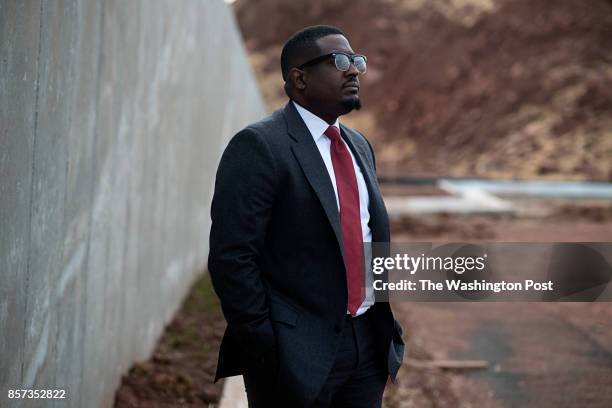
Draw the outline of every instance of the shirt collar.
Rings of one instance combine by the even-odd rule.
[[[322,119],[298,104],[294,101],[292,101],[296,109],[302,118],[316,143],[320,138],[325,136],[324,133],[330,125]],[[331,126],[335,126],[340,132],[339,123],[337,119],[336,119],[335,123]]]

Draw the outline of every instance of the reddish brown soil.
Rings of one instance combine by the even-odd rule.
[[[406,364],[400,369],[398,385],[386,387],[385,399],[387,408],[406,407],[481,407],[485,408],[508,407],[575,407],[606,408],[612,405],[612,389],[610,381],[612,377],[612,330],[609,323],[612,318],[612,305],[608,303],[558,303],[552,304],[522,303],[394,303],[394,311],[407,329],[408,358],[419,360],[442,359],[483,360],[489,363],[489,368],[473,370],[451,370],[419,368]]]
[[[407,359],[422,360],[441,359],[484,360],[489,363],[489,368],[476,370],[448,370],[419,368],[406,364],[400,369],[398,386],[387,386],[385,398],[387,408],[406,407],[482,407],[486,408],[509,407],[576,407],[605,408],[612,405],[612,303],[420,303],[398,302],[393,305],[394,312],[407,331]],[[612,219],[607,205],[584,206],[562,205],[545,218],[534,218],[467,216],[461,217],[446,215],[407,218],[393,222],[393,242],[485,240],[507,242],[612,241]]]
[[[564,205],[548,216],[546,220],[562,220],[566,221],[575,220],[586,220],[603,223],[612,222],[612,205],[574,206],[576,205]],[[612,239],[612,232],[610,237]]]
[[[561,0],[552,2],[544,0],[317,0],[306,3],[281,0],[237,0],[234,10],[262,90],[270,109],[281,106],[285,100],[279,70],[280,49],[288,36],[303,26],[322,23],[337,25],[346,32],[353,48],[368,55],[368,73],[361,78],[364,109],[341,118],[366,133],[375,144],[380,172],[387,175],[444,175],[504,178],[543,178],[612,180],[612,50],[612,0]]]
[[[166,408],[175,407],[208,408],[219,400],[223,386],[223,380],[213,384],[219,346],[226,325],[217,300],[207,274],[196,282],[180,310],[174,319],[167,327],[151,359],[146,362],[135,364],[123,378],[115,400],[115,408]]]

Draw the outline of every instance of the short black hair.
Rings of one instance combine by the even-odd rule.
[[[316,25],[306,27],[295,33],[287,40],[283,47],[281,54],[281,67],[283,80],[286,81],[288,72],[292,68],[299,62],[299,57],[305,54],[315,54],[318,50],[317,40],[325,36],[339,34],[347,37],[339,28],[327,25]]]

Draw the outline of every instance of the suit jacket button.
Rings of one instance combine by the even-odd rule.
[[[340,324],[335,324],[333,328],[336,333],[340,333],[342,330],[342,328]]]

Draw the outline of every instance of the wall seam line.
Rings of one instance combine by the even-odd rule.
[[[39,102],[40,77],[41,63],[40,59],[42,44],[42,37],[43,15],[44,8],[43,6],[44,0],[40,0],[39,31],[37,57],[37,69],[35,91],[34,132],[32,146],[32,161],[30,177],[30,198],[28,220],[28,236],[27,240],[28,244],[25,283],[25,297],[23,330],[24,336],[24,346],[22,347],[21,368],[20,374],[22,385],[24,380],[25,358],[25,351],[27,339],[27,324],[30,274],[32,255],[32,224],[35,186],[36,160],[36,144],[38,132]]]

